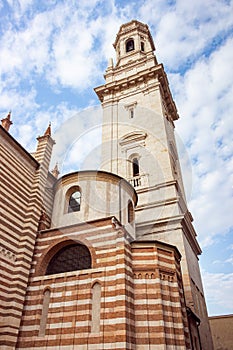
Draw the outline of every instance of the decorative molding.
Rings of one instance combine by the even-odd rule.
[[[135,272],[134,275],[134,279],[155,279],[156,277],[155,272]]]
[[[129,133],[125,135],[121,138],[119,142],[121,146],[125,146],[134,143],[141,143],[146,139],[147,135],[147,133],[140,131],[135,131],[130,133]]]
[[[136,107],[137,103],[137,101],[135,101],[128,104],[125,104],[124,106],[126,110],[129,110]]]
[[[161,280],[165,280],[170,282],[174,282],[174,274],[164,272],[163,270],[161,273],[160,271],[160,278]]]
[[[3,257],[9,260],[16,261],[16,255],[14,253],[7,249],[1,246],[0,247],[0,255],[5,256]]]

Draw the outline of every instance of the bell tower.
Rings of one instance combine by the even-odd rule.
[[[113,45],[116,51],[116,65],[114,66],[111,58],[105,74],[106,83],[95,90],[102,104],[103,110],[102,145],[102,169],[115,173],[127,179],[136,188],[139,198],[139,207],[143,205],[143,219],[138,211],[137,222],[140,235],[146,233],[147,229],[153,225],[155,218],[167,218],[167,207],[175,215],[179,214],[178,206],[186,207],[186,202],[176,146],[174,131],[174,121],[179,118],[169,87],[167,77],[162,64],[158,64],[154,51],[155,47],[147,25],[134,20],[121,26]],[[179,206],[173,200],[171,203],[171,196],[175,197],[179,191]],[[195,247],[198,252],[199,247]]]
[[[198,256],[201,252],[192,223],[192,217],[187,207],[174,132],[174,122],[179,118],[176,107],[171,94],[167,77],[162,64],[158,64],[154,51],[155,47],[148,26],[135,20],[121,26],[113,45],[116,51],[116,65],[111,58],[104,76],[105,84],[94,89],[102,103],[103,113],[102,142],[102,169],[119,175],[128,180],[135,189],[138,195],[138,205],[135,209],[136,237],[138,241],[162,241],[177,247],[182,255],[181,263],[187,311],[189,319],[189,326],[193,337],[192,341],[196,349],[212,349],[212,343],[198,260]]]
[[[140,23],[136,21],[132,21],[130,25],[124,23],[120,28],[119,32],[113,45],[116,51],[116,66],[124,66],[130,64],[134,61],[142,59],[147,58],[147,63],[149,58],[152,58],[152,62],[154,58],[153,52],[155,49],[153,40],[150,33],[147,25]]]

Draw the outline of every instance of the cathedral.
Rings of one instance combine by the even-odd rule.
[[[50,124],[42,136],[37,137],[37,149],[32,155],[10,135],[11,119],[10,113],[1,121],[0,132],[0,203],[1,207],[0,226],[0,260],[1,264],[0,285],[0,346],[1,350],[16,349],[47,349],[82,350],[125,349],[151,350],[174,349],[209,350],[213,348],[198,259],[201,252],[192,223],[192,216],[187,206],[174,133],[175,122],[179,118],[163,65],[157,62],[154,43],[147,25],[134,20],[121,26],[115,40],[116,62],[111,59],[104,75],[105,83],[94,89],[103,108],[101,169],[77,171],[60,176],[57,166],[50,171],[50,161],[54,144]]]

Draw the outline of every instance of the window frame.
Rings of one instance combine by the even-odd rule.
[[[82,192],[80,186],[72,186],[71,189],[70,187],[66,193],[65,200],[65,204],[64,213],[67,214],[67,213],[71,214],[72,213],[76,213],[81,211],[81,206]],[[79,207],[76,203],[76,208],[77,209],[73,210],[71,205],[70,202],[72,199],[72,197],[75,193],[79,193]],[[74,203],[73,208],[75,208],[75,203]],[[75,198],[73,198],[74,202],[75,201]]]

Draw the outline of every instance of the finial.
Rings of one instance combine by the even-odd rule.
[[[108,67],[111,68],[113,67],[113,58],[109,58]]]
[[[51,172],[55,178],[59,178],[58,177],[60,173],[58,169],[58,164],[57,162],[54,168]]]
[[[113,59],[111,58],[109,58],[108,65],[106,71],[114,69],[113,68]]]
[[[9,111],[7,116],[1,120],[2,126],[6,131],[9,131],[11,125],[13,124],[11,120],[11,111]]]
[[[44,134],[44,136],[51,136],[51,122],[49,122],[49,125],[46,130]]]
[[[38,136],[37,139],[40,144],[41,140],[43,143],[45,139],[46,141],[47,142],[52,142],[52,144],[55,144],[55,141],[52,139],[51,134],[51,122],[49,122],[49,124],[43,136]]]

